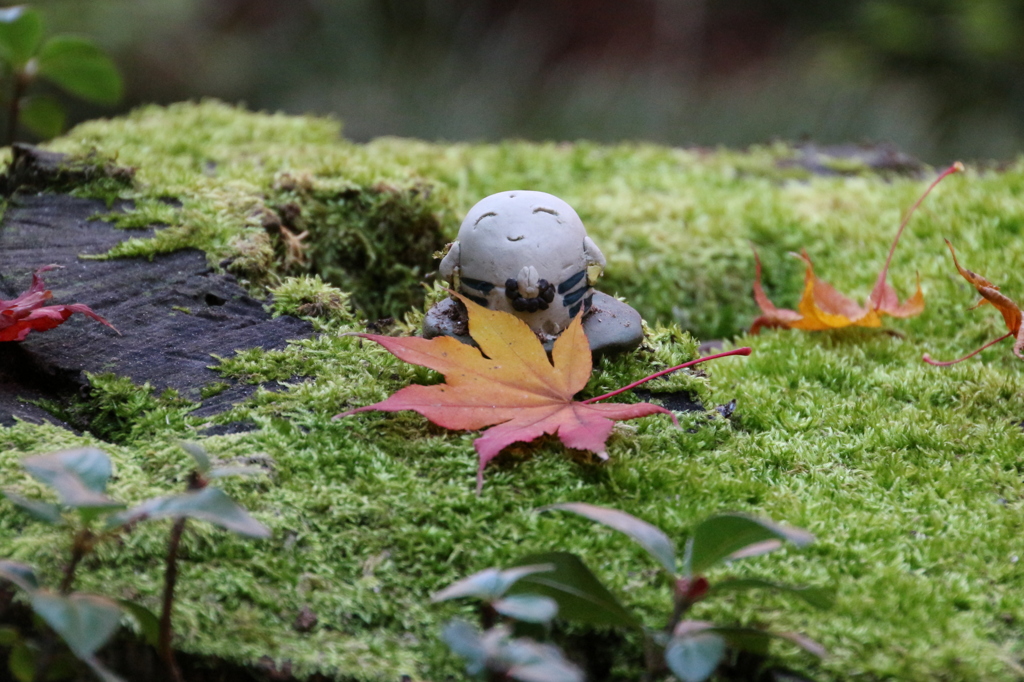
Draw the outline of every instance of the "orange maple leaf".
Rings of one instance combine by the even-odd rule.
[[[924,362],[938,366],[947,366],[961,362],[970,358],[991,346],[1008,338],[1015,337],[1015,343],[1012,350],[1017,357],[1024,359],[1021,351],[1024,346],[1024,330],[1022,330],[1022,313],[1019,306],[999,291],[999,287],[991,283],[984,277],[962,267],[959,263],[951,243],[946,239],[945,241],[953,257],[954,263],[958,271],[969,283],[973,285],[982,297],[971,309],[979,307],[985,304],[990,304],[997,308],[1001,313],[1008,329],[1008,333],[986,344],[972,352],[958,359],[949,361],[934,361],[927,352],[922,357]]]
[[[750,348],[737,349],[665,370],[617,391],[584,401],[575,401],[573,396],[586,386],[592,371],[592,357],[579,315],[554,342],[550,362],[545,350],[529,326],[514,315],[481,307],[457,293],[469,313],[469,330],[479,349],[445,336],[430,339],[356,334],[377,343],[402,360],[441,372],[447,383],[429,386],[413,385],[405,387],[382,402],[341,413],[334,419],[369,410],[389,411],[414,410],[432,422],[448,429],[473,430],[491,427],[473,443],[479,457],[477,491],[482,488],[484,468],[503,448],[515,442],[529,442],[544,434],[557,435],[566,447],[590,451],[606,459],[605,444],[615,422],[659,413],[668,415],[678,424],[673,412],[651,403],[621,404],[594,404],[655,377],[700,362],[728,355],[749,355]]]
[[[756,277],[753,287],[755,300],[763,313],[753,321],[750,333],[757,334],[762,327],[778,327],[811,331],[818,331],[849,326],[880,327],[882,315],[904,318],[914,316],[923,311],[925,304],[919,277],[915,294],[903,304],[899,303],[897,291],[887,282],[888,270],[899,239],[914,212],[924,199],[945,177],[963,170],[963,165],[957,162],[941,173],[909,210],[899,227],[888,254],[886,261],[864,306],[858,304],[815,275],[811,261],[805,250],[797,256],[805,262],[805,284],[797,311],[776,308],[767,297],[761,285],[761,263],[755,250]]]

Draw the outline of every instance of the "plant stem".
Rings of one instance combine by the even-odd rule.
[[[172,627],[171,618],[173,606],[174,592],[177,576],[177,567],[176,562],[180,543],[187,520],[184,516],[177,519],[172,527],[169,539],[166,562],[163,601],[159,625],[158,652],[170,671],[171,678],[176,682],[183,682],[183,678],[175,660],[171,645],[172,633]]]
[[[582,401],[583,404],[588,404],[607,399],[615,396],[656,378],[663,376],[672,372],[714,359],[736,355],[749,356],[753,350],[749,347],[743,347],[737,349],[704,357],[673,367],[658,372],[609,393]]]
[[[643,682],[651,682],[665,667],[663,655],[660,653],[658,645],[655,643],[649,634],[644,633],[644,656],[645,670],[642,678]]]
[[[672,635],[682,618],[692,605],[692,601],[684,597],[677,596],[674,601],[674,605],[673,612],[665,628],[665,632]]]
[[[915,211],[935,187],[945,178],[955,173],[965,171],[962,163],[957,161],[941,173],[928,187],[907,212],[902,220],[895,237],[890,247],[884,266],[880,272],[875,285],[869,298],[869,304],[875,295],[875,291],[884,284],[896,248],[902,234]],[[874,307],[877,311],[881,304],[881,300],[873,300]]]
[[[480,616],[481,628],[484,630],[488,630],[497,625],[498,617],[498,613],[491,604],[484,602],[486,603],[481,603],[479,612]]]
[[[12,146],[15,140],[20,110],[21,97],[23,97],[26,84],[25,74],[21,69],[17,69],[13,74],[13,90],[11,100],[9,104],[7,141],[7,145]]]
[[[1008,332],[1008,333],[986,344],[965,356],[954,360],[946,361],[937,361],[931,358],[930,354],[925,353],[922,358],[923,361],[934,366],[949,366],[966,360],[974,356],[993,345],[1013,336],[1015,332]]]
[[[82,529],[77,532],[73,541],[71,558],[64,570],[63,577],[59,589],[61,594],[66,595],[70,593],[73,585],[77,567],[86,554],[90,544],[91,534],[88,529]]]

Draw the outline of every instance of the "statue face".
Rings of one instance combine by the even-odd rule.
[[[557,283],[586,268],[586,258],[584,252],[585,228],[575,211],[561,199],[547,193],[528,191],[509,191],[487,197],[472,208],[459,230],[461,276],[503,285],[508,278],[515,278],[523,267],[533,267],[541,278]]]
[[[493,309],[504,310],[520,316],[537,332],[554,335],[566,327],[573,316],[588,308],[592,292],[587,276],[587,268],[594,263],[595,254],[589,254],[586,231],[578,215],[567,203],[552,195],[541,192],[517,190],[499,193],[483,199],[470,210],[458,233],[458,262],[461,291]],[[598,261],[603,265],[603,257],[597,252]]]

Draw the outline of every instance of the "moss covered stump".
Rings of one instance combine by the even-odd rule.
[[[806,633],[831,651],[821,662],[782,644],[772,651],[783,665],[818,680],[1018,680],[1022,675],[1024,603],[1021,532],[1024,527],[1024,386],[1021,363],[1001,345],[964,364],[942,369],[922,364],[921,354],[953,358],[1002,333],[1002,320],[990,309],[968,311],[975,294],[956,274],[941,238],[953,240],[964,264],[1000,284],[1005,295],[1024,301],[1024,161],[993,170],[971,169],[940,187],[912,222],[893,260],[890,282],[906,297],[919,271],[928,306],[920,317],[892,322],[892,330],[744,333],[757,310],[750,294],[756,244],[772,301],[794,308],[803,286],[802,263],[787,254],[806,247],[820,276],[863,301],[873,284],[897,225],[929,175],[911,164],[881,171],[850,157],[801,164],[802,151],[781,144],[736,151],[674,149],[642,144],[435,144],[398,138],[351,144],[334,120],[252,113],[215,102],[143,108],[123,118],[85,123],[47,146],[53,151],[107,160],[135,171],[127,182],[84,180],[72,194],[132,204],[107,219],[122,228],[156,227],[114,244],[104,258],[144,257],[199,248],[213,270],[230,273],[273,313],[305,317],[319,333],[273,350],[252,346],[208,360],[226,383],[272,384],[212,415],[194,415],[200,398],[134,404],[120,377],[93,383],[94,398],[133,425],[116,440],[26,421],[1,429],[0,486],[31,496],[41,491],[18,467],[22,456],[86,444],[103,447],[116,462],[111,494],[128,503],[181,488],[190,464],[177,442],[196,439],[221,461],[258,462],[268,474],[225,486],[274,532],[271,540],[249,543],[195,522],[184,539],[176,627],[180,650],[254,666],[267,658],[301,678],[317,673],[343,680],[451,679],[463,670],[438,637],[441,624],[455,615],[473,616],[468,605],[429,603],[432,592],[481,568],[510,565],[523,554],[559,549],[577,552],[652,628],[663,625],[669,596],[643,552],[618,535],[532,510],[549,503],[583,501],[620,508],[656,524],[680,542],[697,521],[714,511],[745,511],[808,529],[819,539],[807,552],[787,551],[717,569],[718,573],[835,586],[838,603],[827,612],[761,592],[698,606],[693,616],[725,624],[747,623]],[[425,305],[444,295],[433,283],[434,253],[453,237],[464,212],[482,196],[511,188],[555,193],[576,208],[609,262],[600,289],[623,296],[645,317],[650,331],[645,349],[599,363],[583,395],[592,397],[694,356],[699,339],[754,346],[753,355],[661,380],[652,390],[694,394],[708,409],[680,414],[681,430],[654,416],[615,427],[605,464],[545,441],[513,447],[490,467],[482,496],[475,495],[474,433],[446,432],[414,414],[365,414],[332,422],[337,412],[381,400],[408,383],[437,381],[437,377],[345,332],[418,329]],[[156,523],[103,547],[81,572],[79,587],[158,606],[167,529]],[[52,584],[66,559],[62,535],[4,506],[0,507],[0,555],[34,564]],[[635,636],[569,629],[573,638],[602,637],[605,657],[591,660],[591,679],[638,679],[642,652]],[[736,411],[725,419],[712,408],[736,399]]]

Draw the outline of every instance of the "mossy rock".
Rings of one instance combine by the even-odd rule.
[[[122,225],[166,224],[152,239],[129,239],[111,255],[146,255],[192,246],[205,250],[213,266],[230,259],[255,293],[285,281],[282,311],[331,312],[317,319],[322,334],[277,351],[245,350],[219,364],[225,377],[286,382],[282,391],[263,391],[213,421],[256,425],[251,431],[203,438],[208,422],[190,417],[188,405],[153,402],[144,430],[127,430],[119,445],[100,443],[117,462],[112,494],[129,503],[182,486],[189,463],[175,441],[195,438],[224,461],[259,457],[270,476],[227,483],[228,490],[274,531],[273,540],[249,543],[196,523],[185,541],[177,621],[181,649],[251,663],[266,655],[304,675],[316,672],[354,680],[449,679],[462,670],[437,637],[441,624],[455,614],[472,617],[469,605],[431,605],[429,594],[462,575],[555,548],[577,552],[652,627],[663,625],[670,593],[645,554],[621,537],[569,517],[534,513],[538,506],[573,500],[618,507],[659,525],[680,543],[697,521],[713,511],[746,511],[812,530],[819,540],[808,550],[780,552],[718,569],[709,578],[730,574],[836,586],[837,606],[825,613],[766,593],[704,602],[694,617],[804,632],[832,652],[821,662],[781,645],[774,652],[788,667],[819,680],[1019,680],[1024,600],[1020,537],[1024,519],[1024,389],[1019,361],[1000,345],[968,363],[940,370],[920,363],[922,353],[954,357],[1001,333],[1002,320],[989,308],[967,311],[976,296],[955,273],[941,237],[951,237],[965,265],[1000,284],[1010,298],[1024,298],[1024,162],[964,173],[945,182],[915,217],[892,262],[891,281],[906,296],[919,272],[928,303],[922,316],[892,323],[897,334],[862,329],[813,334],[773,330],[753,339],[742,334],[752,318],[753,241],[764,263],[766,288],[777,305],[794,307],[802,287],[802,265],[786,253],[806,247],[822,277],[863,300],[873,283],[902,213],[924,189],[922,179],[840,164],[843,175],[819,176],[791,163],[799,152],[780,144],[740,152],[674,149],[640,144],[438,144],[396,139],[350,144],[333,120],[250,113],[214,102],[143,108],[124,118],[83,124],[49,146],[55,151],[106,156],[136,169],[134,185],[116,193],[136,203]],[[393,314],[397,332],[413,329],[423,313],[411,283],[429,273],[423,262],[393,264],[391,291],[370,285],[381,260],[346,263],[341,281],[363,310],[354,314],[324,285],[281,278],[323,268],[310,247],[306,264],[288,263],[263,226],[270,212],[288,229],[287,203],[300,203],[294,236],[335,214],[358,241],[386,222],[416,224],[415,257],[453,237],[463,212],[485,194],[516,188],[550,191],[574,205],[609,261],[601,289],[626,296],[654,328],[650,350],[600,363],[584,395],[596,395],[693,355],[698,337],[754,346],[750,358],[722,360],[702,375],[676,376],[652,388],[695,392],[707,407],[737,399],[732,418],[685,414],[677,431],[659,416],[617,426],[605,465],[572,455],[551,440],[515,448],[490,467],[482,496],[474,495],[474,434],[439,430],[415,414],[366,414],[332,422],[331,415],[436,377],[344,332],[364,329],[357,318]],[[141,526],[120,545],[105,545],[81,575],[81,587],[158,604],[166,528]],[[35,493],[16,463],[23,455],[99,441],[48,425],[21,424],[1,431],[0,485]],[[58,534],[3,507],[0,555],[32,562],[53,583],[65,558]],[[637,679],[640,643],[627,635],[613,648],[607,679]],[[304,606],[319,617],[310,633],[292,627]],[[354,199],[345,207],[328,206],[340,196]]]

